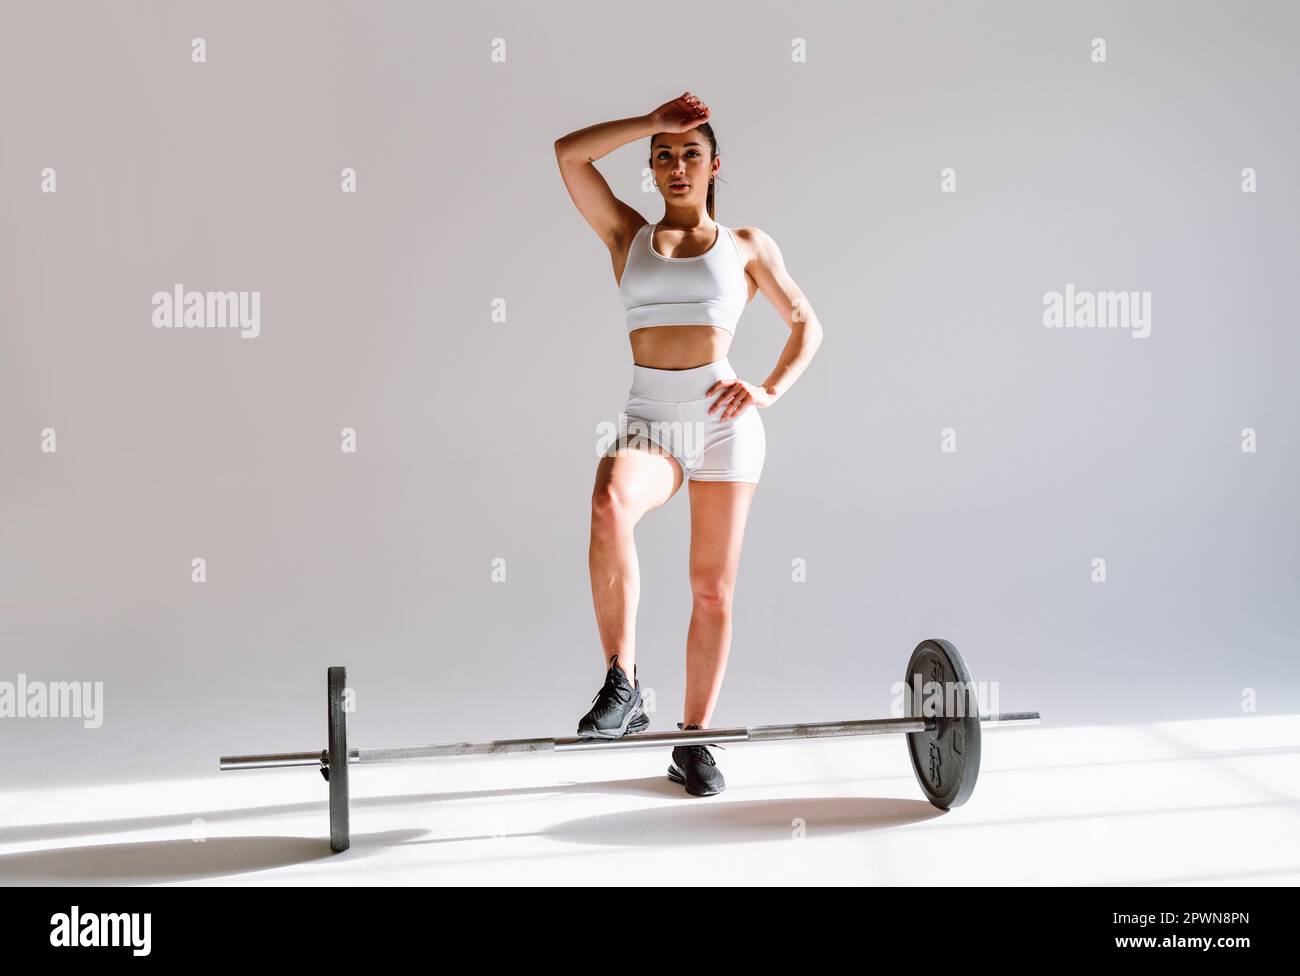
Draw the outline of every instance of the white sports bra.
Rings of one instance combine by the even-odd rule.
[[[639,229],[631,244],[619,288],[624,307],[628,331],[655,325],[703,324],[717,326],[734,335],[740,317],[748,300],[748,282],[740,252],[730,229],[719,224],[716,240],[709,250],[699,255],[681,258],[664,257],[653,249],[654,224],[647,223]]]

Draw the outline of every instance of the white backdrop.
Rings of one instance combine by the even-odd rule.
[[[1295,712],[1298,551],[1295,269],[1297,262],[1296,8],[1286,3],[872,4],[717,2],[691,8],[685,24],[639,4],[5,4],[0,34],[0,533],[0,680],[103,682],[103,724],[15,718],[0,726],[10,782],[123,780],[209,771],[219,754],[322,748],[326,666],[345,663],[359,699],[352,740],[361,745],[570,733],[603,676],[587,574],[588,516],[598,427],[621,409],[632,363],[607,252],[572,206],[554,163],[553,139],[595,121],[643,114],[688,88],[710,104],[723,160],[717,219],[769,232],[826,328],[823,349],[794,388],[764,414],[769,452],[746,535],[730,664],[715,725],[884,715],[911,648],[923,637],[951,638],[1008,709],[1038,708],[1051,723],[1240,715],[1252,692],[1259,712]],[[657,693],[656,729],[679,721],[688,605],[686,492],[640,526],[639,674]],[[153,327],[153,294],[185,289],[259,293],[259,332]],[[1044,296],[1067,289],[1150,295],[1150,331],[1044,327]],[[777,360],[787,328],[760,295],[744,315],[729,357],[743,378],[761,382]],[[654,221],[663,201],[640,187],[647,145],[630,144],[597,164],[617,194]]]

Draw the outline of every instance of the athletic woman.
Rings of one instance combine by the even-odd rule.
[[[822,329],[806,297],[787,272],[776,243],[757,227],[726,227],[715,220],[715,183],[721,163],[708,107],[688,91],[649,114],[591,125],[555,140],[559,169],[575,205],[609,250],[625,314],[633,358],[632,384],[615,441],[598,463],[592,500],[589,564],[597,624],[608,670],[604,684],[577,728],[579,736],[613,738],[647,729],[635,661],[635,617],[640,590],[633,529],[645,513],[666,503],[687,480],[691,512],[690,578],[693,606],[687,638],[685,704],[681,729],[706,729],[720,692],[730,645],[733,596],[746,521],[765,458],[765,432],[757,408],[767,408],[785,394],[808,365],[822,340]],[[742,311],[759,290],[791,328],[791,334],[771,374],[760,385],[739,379],[726,358]],[[652,226],[637,210],[615,197],[593,162],[643,136],[651,138],[649,168],[664,203],[664,217]],[[707,745],[673,748],[669,776],[694,796],[722,792],[725,782]]]

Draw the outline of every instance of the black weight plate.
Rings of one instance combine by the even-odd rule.
[[[905,681],[909,693],[904,715],[929,718],[927,700],[938,706],[934,730],[906,735],[909,753],[917,779],[930,802],[941,809],[959,806],[969,798],[977,780],[980,761],[980,737],[979,702],[964,661],[953,644],[943,639],[928,639],[918,644],[909,661]],[[936,694],[925,686],[937,681],[942,691]],[[918,698],[915,688],[918,682],[921,688]]]
[[[349,752],[347,742],[347,719],[345,708],[346,668],[329,666],[327,676],[328,706],[328,774],[331,848],[335,852],[345,851],[350,845],[349,800]]]

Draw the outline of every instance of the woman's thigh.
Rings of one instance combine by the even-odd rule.
[[[611,498],[638,518],[646,512],[667,502],[681,487],[685,476],[680,463],[669,454],[656,451],[652,446],[625,443],[622,450],[610,449],[612,453],[599,459],[592,499]]]
[[[755,483],[691,480],[689,484],[691,511],[690,581],[697,593],[715,594],[721,597],[733,588],[737,576],[747,519],[757,487]]]
[[[677,492],[687,475],[680,458],[681,451],[677,404],[630,396],[618,420],[616,436],[598,465],[593,501],[612,499],[638,518],[647,511],[665,503]]]

